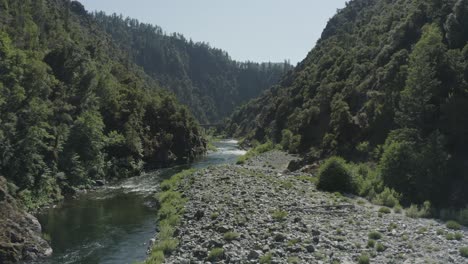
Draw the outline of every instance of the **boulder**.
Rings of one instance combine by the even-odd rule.
[[[0,217],[0,262],[5,264],[14,263],[24,260],[35,260],[39,258],[50,256],[52,254],[52,250],[48,243],[41,236],[42,230],[39,221],[32,215],[20,209],[15,200],[8,192],[7,182],[5,178],[0,177],[0,212],[2,213],[2,217]]]

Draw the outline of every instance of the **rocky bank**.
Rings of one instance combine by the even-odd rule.
[[[184,194],[188,199],[182,223],[175,232],[180,242],[175,252],[167,258],[166,263],[204,263],[212,261],[220,263],[356,263],[362,254],[370,255],[370,263],[468,263],[468,259],[462,257],[459,252],[460,247],[468,245],[468,229],[456,231],[448,229],[445,224],[436,220],[407,218],[403,213],[391,212],[387,214],[378,213],[378,207],[361,198],[321,192],[316,189],[314,175],[305,173],[291,173],[286,170],[288,163],[294,158],[277,150],[253,158],[244,165],[233,165],[213,167],[196,172],[190,179],[193,183],[188,191]],[[458,240],[447,240],[447,234],[457,233]]]
[[[21,210],[18,206],[15,200],[9,193],[6,179],[0,176],[0,263],[4,264],[15,263],[21,260],[30,260],[52,255],[52,250],[46,241],[41,236],[41,225],[35,217]]]

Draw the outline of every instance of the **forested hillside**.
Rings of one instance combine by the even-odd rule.
[[[235,112],[227,129],[232,135],[245,136],[248,140],[265,142],[269,140],[278,143],[291,152],[304,154],[309,163],[334,155],[341,156],[354,163],[366,163],[376,177],[375,188],[368,195],[372,196],[387,186],[402,194],[404,203],[430,201],[437,206],[465,206],[468,200],[468,115],[468,0],[352,0],[330,20],[315,48],[308,55],[279,85]],[[356,172],[366,179],[368,169]]]
[[[112,37],[134,62],[142,67],[148,75],[152,77],[165,87],[174,92],[180,101],[189,107],[200,122],[218,122],[231,114],[234,109],[247,101],[260,95],[262,91],[277,83],[280,79],[292,66],[287,63],[261,63],[247,62],[243,63],[232,60],[225,51],[211,47],[205,43],[196,43],[191,40],[187,40],[179,34],[166,35],[160,27],[142,23],[135,19],[125,18],[114,14],[109,16],[102,12],[92,14],[96,20]]]
[[[93,181],[137,175],[146,166],[160,166],[192,160],[205,151],[205,143],[195,120],[186,108],[180,105],[172,94],[163,90],[122,52],[79,3],[61,0],[1,0],[0,5],[0,173],[17,186],[17,193],[29,207],[36,207],[55,199],[73,188],[89,186]]]

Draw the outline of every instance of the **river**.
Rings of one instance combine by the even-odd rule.
[[[156,211],[153,206],[155,193],[161,180],[187,168],[202,168],[212,165],[226,164],[235,162],[237,157],[246,153],[238,148],[237,141],[233,140],[223,140],[215,144],[219,151],[209,153],[198,161],[189,166],[182,166],[145,173],[140,176],[125,180],[115,185],[105,187],[79,195],[76,199],[68,199],[53,208],[42,211],[37,217],[42,225],[45,236],[49,237],[54,252],[52,257],[33,263],[42,264],[69,264],[73,263],[100,264],[120,264],[133,263],[145,260],[148,242],[156,233]]]

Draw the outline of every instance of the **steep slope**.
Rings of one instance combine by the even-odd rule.
[[[356,162],[374,161],[379,163],[380,174],[385,184],[403,193],[405,202],[422,202],[427,199],[439,205],[453,205],[464,206],[468,200],[465,190],[468,186],[467,171],[468,124],[466,114],[468,107],[468,0],[353,0],[330,20],[315,48],[308,55],[280,84],[235,112],[228,126],[229,133],[238,136],[246,136],[248,140],[273,141],[281,144],[290,151],[307,154],[308,162],[334,155],[339,155]]]
[[[88,186],[97,180],[105,180],[136,175],[142,170],[144,165],[157,167],[192,160],[205,151],[205,143],[196,122],[187,109],[178,103],[173,95],[163,90],[126,57],[78,2],[59,0],[2,0],[0,7],[0,173],[19,188],[18,195],[30,209],[60,197],[61,193]]]
[[[233,61],[225,51],[211,47],[205,43],[196,43],[187,40],[179,34],[166,35],[160,27],[142,23],[137,20],[115,15],[109,16],[100,12],[93,15],[96,20],[112,37],[134,62],[142,67],[147,74],[176,94],[180,101],[187,105],[201,122],[218,122],[232,113],[233,109],[253,98],[257,97],[263,91],[279,81],[284,74],[292,68],[288,63],[258,63],[248,62],[242,63]]]

